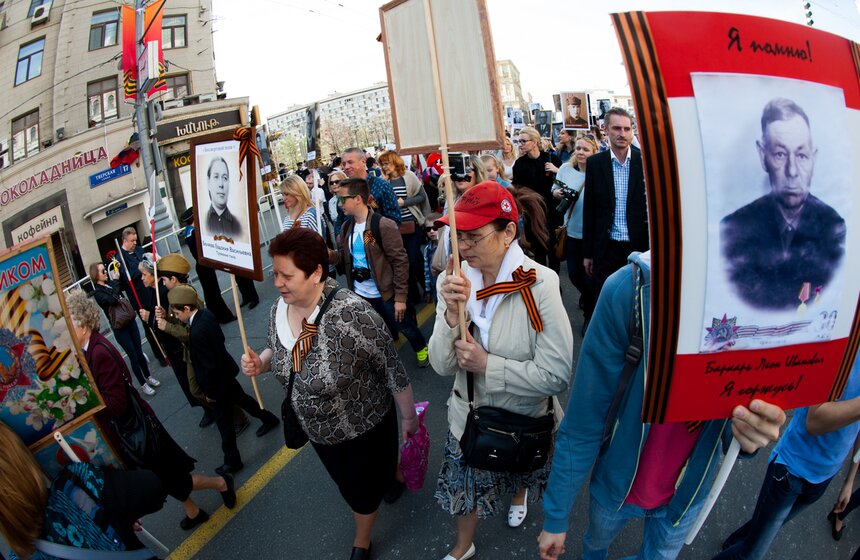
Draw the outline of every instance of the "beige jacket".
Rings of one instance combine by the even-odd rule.
[[[545,414],[547,410],[547,396],[560,394],[568,388],[573,365],[573,337],[568,316],[560,296],[558,276],[551,270],[526,257],[523,266],[524,270],[537,269],[537,282],[531,288],[544,325],[543,332],[537,333],[531,325],[521,295],[517,292],[507,294],[497,308],[489,334],[488,362],[485,375],[475,375],[475,406],[492,406],[535,417]],[[460,337],[460,326],[449,327],[445,319],[446,304],[440,296],[437,306],[436,322],[429,344],[430,364],[439,375],[455,375],[452,392],[448,400],[448,419],[451,432],[458,440],[462,435],[469,409],[466,372],[458,366],[453,342]],[[557,427],[563,413],[557,398],[553,397]],[[443,271],[437,282],[437,290],[440,290],[445,275]],[[467,270],[468,264],[464,262],[462,267]],[[467,326],[471,322],[467,313]]]

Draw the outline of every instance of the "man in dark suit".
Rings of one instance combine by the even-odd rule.
[[[769,310],[789,310],[811,300],[829,284],[844,255],[846,224],[838,212],[810,193],[811,184],[817,153],[812,140],[809,120],[803,109],[790,99],[778,98],[766,104],[761,118],[762,138],[757,144],[761,165],[768,176],[771,192],[730,214],[721,221],[721,247],[729,278],[737,295],[752,307]]]
[[[279,419],[269,411],[259,408],[258,403],[246,393],[236,379],[239,370],[238,366],[226,348],[224,335],[214,315],[207,310],[198,308],[198,295],[191,286],[183,285],[171,289],[168,295],[172,310],[181,321],[189,325],[191,358],[198,384],[204,395],[214,409],[215,421],[222,439],[222,450],[224,454],[224,464],[215,470],[220,474],[232,474],[244,468],[236,442],[233,419],[233,406],[237,405],[263,422],[256,432],[258,437],[263,436],[279,423]]]
[[[630,253],[634,251],[644,252],[649,249],[649,233],[643,169],[640,151],[631,145],[633,136],[633,117],[625,110],[615,107],[607,111],[605,128],[610,141],[610,149],[590,157],[587,161],[584,187],[586,195],[583,210],[583,240],[584,266],[587,274],[594,277],[595,295],[592,301],[596,301],[603,284],[612,273],[624,266]],[[594,309],[585,309],[586,320]]]

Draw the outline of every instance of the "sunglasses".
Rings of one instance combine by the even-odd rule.
[[[344,204],[347,199],[348,199],[354,198],[359,195],[348,195],[344,196],[337,196],[338,199],[341,204]]]
[[[452,178],[454,182],[469,182],[472,180],[472,176],[467,174],[468,175],[452,175]]]
[[[341,181],[339,180],[330,180],[329,183],[330,185],[335,186],[339,184],[340,184]]]
[[[511,141],[516,144],[525,144],[531,141],[530,139],[525,140],[519,139]]]

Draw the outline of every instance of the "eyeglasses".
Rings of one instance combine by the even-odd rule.
[[[330,180],[329,183],[332,186],[337,186],[342,181],[338,180]]]
[[[338,199],[341,205],[345,203],[347,199],[355,198],[355,197],[359,195],[348,195],[344,196],[337,196]]]
[[[525,144],[531,141],[531,139],[524,140],[520,139],[515,140],[511,141],[516,144]]]
[[[457,242],[462,245],[466,248],[473,248],[479,244],[482,240],[496,232],[493,230],[484,235],[477,239],[473,238],[469,238],[463,237],[458,231],[457,238]]]
[[[467,174],[468,175],[452,175],[452,177],[453,181],[458,182],[469,182],[472,180],[472,176]]]

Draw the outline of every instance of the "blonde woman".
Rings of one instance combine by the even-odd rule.
[[[505,137],[501,156],[501,162],[503,166],[503,170],[506,177],[511,177],[513,172],[513,167],[518,155],[513,142],[510,138]]]
[[[281,183],[280,187],[287,213],[283,220],[282,231],[295,227],[304,227],[321,234],[318,227],[316,209],[313,205],[308,187],[298,175],[290,175]]]

